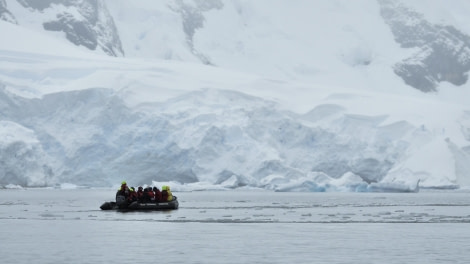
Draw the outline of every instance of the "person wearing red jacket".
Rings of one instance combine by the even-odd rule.
[[[148,195],[150,202],[155,202],[155,193],[154,193],[152,188],[150,187],[148,187],[147,190]]]
[[[160,191],[157,187],[153,187],[153,191],[155,194],[155,202],[157,202],[157,203],[162,201],[162,195]]]
[[[137,196],[137,200],[141,203],[143,202],[143,195],[144,197],[143,187],[141,186],[139,186],[137,192],[136,191]]]
[[[135,188],[133,187],[132,186],[129,190],[129,195],[127,199],[129,203],[129,204],[133,202],[138,200],[137,195],[136,191],[135,193]]]

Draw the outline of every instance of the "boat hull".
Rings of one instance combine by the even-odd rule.
[[[145,203],[133,202],[131,204],[111,202],[107,202],[103,203],[100,207],[101,210],[110,210],[133,211],[146,211],[171,210],[178,209],[179,205],[178,199],[175,195],[172,201],[164,202]]]

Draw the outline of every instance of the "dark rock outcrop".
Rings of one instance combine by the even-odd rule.
[[[417,48],[418,50],[414,55],[396,64],[393,71],[399,76],[409,85],[424,92],[430,92],[437,91],[438,84],[441,82],[448,82],[458,86],[466,83],[468,79],[468,72],[470,69],[470,37],[452,26],[436,24],[433,24],[424,19],[422,15],[408,8],[403,4],[397,1],[387,0],[379,0],[382,17],[389,26],[397,42],[404,48]]]
[[[5,1],[6,0],[0,0],[0,20],[2,20],[16,24],[17,24],[17,22],[13,14],[7,9],[7,5]]]
[[[109,13],[103,0],[44,0],[40,1],[32,0],[19,0],[17,1],[25,7],[33,11],[43,12],[45,9],[52,8],[56,5],[61,5],[65,7],[65,11],[57,8],[56,19],[48,21],[43,24],[44,29],[52,31],[61,31],[65,33],[68,40],[78,46],[84,46],[91,50],[95,50],[99,48],[109,55],[114,56],[123,56],[124,54],[118,32],[113,19]]]

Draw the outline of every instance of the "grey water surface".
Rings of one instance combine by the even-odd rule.
[[[180,201],[180,209],[171,211],[135,212],[102,211],[98,208],[103,202],[112,200],[115,192],[109,189],[28,189],[24,190],[0,190],[0,234],[2,238],[0,253],[3,263],[240,263],[457,263],[467,263],[470,256],[468,249],[470,234],[470,191],[430,191],[414,193],[283,193],[264,191],[206,191],[174,193]]]

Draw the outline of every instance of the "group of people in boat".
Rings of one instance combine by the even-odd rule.
[[[173,200],[173,196],[169,186],[166,185],[162,186],[162,190],[158,189],[158,187],[148,187],[144,188],[141,186],[138,187],[137,192],[134,187],[128,187],[126,181],[123,181],[119,189],[116,194],[116,197],[120,196],[124,196],[126,200],[129,204],[135,201],[142,203],[155,203],[171,201]]]

